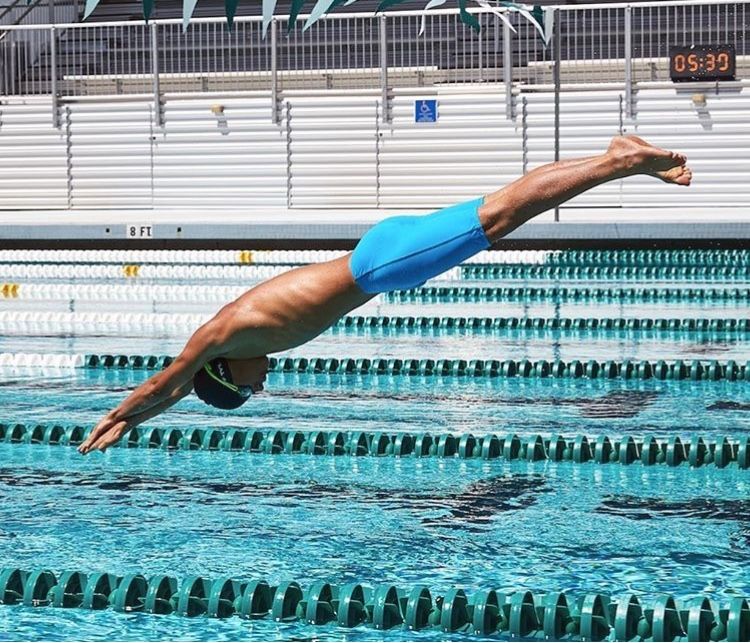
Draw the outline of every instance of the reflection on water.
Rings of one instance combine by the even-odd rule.
[[[621,390],[609,392],[600,397],[541,399],[532,399],[524,398],[508,400],[503,400],[503,404],[514,405],[543,406],[547,405],[556,406],[568,406],[577,408],[582,416],[588,418],[633,418],[640,414],[643,410],[653,404],[660,394],[655,391]]]
[[[0,499],[3,499],[2,487],[71,487],[71,494],[75,494],[76,488],[93,487],[106,492],[124,492],[105,496],[110,504],[128,504],[141,491],[157,491],[171,496],[170,506],[189,506],[192,502],[199,501],[205,504],[235,503],[239,499],[262,499],[270,506],[275,504],[286,507],[323,500],[346,506],[352,503],[378,505],[387,510],[407,510],[419,515],[443,512],[440,516],[422,517],[422,524],[434,527],[447,527],[455,529],[475,529],[487,524],[496,514],[525,508],[535,504],[536,495],[552,491],[542,475],[522,474],[494,476],[465,484],[453,490],[440,493],[416,492],[407,488],[394,488],[386,489],[366,483],[348,484],[325,484],[305,479],[286,481],[283,485],[267,482],[219,482],[174,476],[138,475],[123,473],[102,476],[83,473],[71,474],[26,467],[17,467],[13,469],[0,468]],[[151,497],[149,507],[161,505]]]
[[[750,404],[745,403],[741,403],[733,401],[718,401],[706,407],[706,410],[711,411],[721,410],[738,411],[746,411],[750,410]]]
[[[732,521],[737,523],[738,530],[730,536],[732,545],[750,548],[750,499],[735,499],[729,500],[710,498],[695,498],[678,501],[674,501],[657,498],[644,498],[626,495],[622,496],[605,498],[595,512],[617,516],[633,520],[668,519],[681,518],[707,520]]]

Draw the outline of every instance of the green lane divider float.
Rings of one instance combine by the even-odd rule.
[[[309,455],[481,459],[485,460],[568,461],[575,463],[665,465],[673,467],[683,465],[697,468],[710,465],[720,468],[750,469],[750,437],[733,440],[726,438],[711,440],[695,435],[684,441],[677,435],[664,440],[649,436],[637,439],[631,436],[618,439],[602,435],[591,438],[581,434],[574,437],[507,434],[503,435],[441,434],[420,433],[292,431],[272,430],[265,431],[237,429],[163,429],[138,427],[125,434],[116,446],[126,448],[167,449],[220,451],[273,454],[305,454]],[[91,429],[76,425],[3,423],[0,427],[0,442],[15,444],[78,445],[86,438]]]
[[[653,266],[657,267],[672,266],[719,266],[742,267],[750,266],[750,252],[743,250],[715,250],[577,250],[557,251],[549,255],[545,261],[545,265],[564,266]]]
[[[273,586],[265,580],[245,581],[227,577],[210,580],[203,576],[191,576],[180,581],[171,575],[156,574],[148,578],[141,574],[118,575],[67,571],[58,576],[46,568],[30,571],[8,568],[0,570],[0,604],[33,607],[60,607],[176,615],[190,617],[269,619],[277,622],[349,628],[365,626],[380,630],[426,631],[547,640],[616,641],[750,641],[750,607],[746,598],[736,597],[719,604],[704,597],[682,601],[668,595],[652,600],[629,593],[615,598],[605,594],[570,595],[562,592],[539,594],[523,590],[506,593],[492,589],[470,592],[456,587],[441,595],[422,584],[405,590],[386,583],[373,587],[354,582],[338,586],[321,579],[304,588],[293,580]]]
[[[501,330],[538,331],[569,331],[580,332],[645,331],[671,333],[727,332],[744,333],[750,332],[750,318],[738,319],[718,318],[714,319],[700,318],[585,318],[502,317],[498,318],[483,317],[427,316],[379,316],[345,316],[332,326],[336,329],[384,329],[449,330],[494,331]]]
[[[402,291],[395,291],[383,294],[385,301],[392,303],[415,302],[434,302],[467,301],[486,302],[509,301],[589,301],[688,302],[692,303],[730,301],[750,301],[750,289],[728,288],[649,288],[645,287],[615,288],[531,287],[496,287],[446,286],[444,287],[425,287]]]
[[[678,360],[673,362],[659,361],[600,361],[526,360],[402,359],[334,358],[280,358],[270,357],[269,372],[291,374],[368,375],[409,377],[416,376],[511,378],[571,378],[645,380],[653,379],[662,380],[750,381],[750,360],[742,366],[733,360],[722,362],[714,360],[707,362],[696,360],[688,362]],[[84,368],[91,369],[136,370],[158,370],[167,366],[174,360],[170,356],[140,355],[135,356],[103,354],[84,356]]]
[[[656,279],[667,280],[702,280],[706,279],[743,280],[750,278],[750,266],[724,265],[659,266],[649,265],[616,265],[612,266],[590,265],[540,265],[518,264],[469,264],[461,266],[461,278],[469,280],[512,279],[583,279],[606,280]]]

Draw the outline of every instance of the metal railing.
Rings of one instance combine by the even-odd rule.
[[[0,93],[5,95],[28,94],[51,94],[50,72],[49,66],[42,63],[42,59],[46,60],[50,55],[53,39],[49,21],[66,23],[76,20],[79,14],[79,0],[36,0],[28,4],[23,0],[11,0],[0,12]]]
[[[0,29],[9,25],[27,25],[51,23],[62,23],[73,22],[77,20],[82,6],[77,0],[6,0],[0,7]]]
[[[306,15],[288,32],[288,17],[276,17],[264,39],[260,17],[237,17],[233,31],[227,31],[224,18],[195,19],[184,34],[181,20],[122,22],[0,26],[0,88],[5,95],[53,95],[53,99],[96,95],[151,94],[158,103],[161,93],[272,91],[274,116],[277,112],[277,93],[282,89],[319,88],[380,89],[386,99],[393,87],[434,85],[444,83],[504,82],[508,96],[514,84],[533,86],[603,83],[619,83],[630,93],[634,82],[668,80],[667,48],[674,44],[733,44],[737,50],[739,75],[750,72],[750,0],[737,2],[684,0],[675,2],[564,6],[548,8],[555,15],[551,43],[545,43],[533,25],[514,12],[500,10],[512,21],[516,34],[494,13],[485,9],[470,9],[482,26],[480,34],[463,25],[457,10],[411,11],[377,14],[335,13],[301,31]]]
[[[665,3],[651,7],[633,5],[631,18],[632,30],[632,59],[643,65],[634,67],[634,80],[660,81],[669,79],[669,70],[662,62],[667,58],[670,45],[711,44],[734,45],[738,56],[750,56],[750,5],[746,3],[714,3],[692,5],[669,5]],[[750,71],[748,61],[739,61],[743,73]]]

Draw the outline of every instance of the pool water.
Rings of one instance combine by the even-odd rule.
[[[270,373],[265,391],[231,414],[205,405],[192,395],[151,425],[166,428],[243,428],[247,430],[322,431],[358,430],[365,431],[445,432],[482,434],[515,432],[520,435],[544,434],[635,435],[652,434],[660,436],[699,434],[705,438],[750,435],[750,390],[743,382],[575,380],[505,378],[419,377],[414,378],[365,375],[326,375]],[[148,376],[145,371],[57,371],[43,375],[22,369],[6,371],[0,392],[6,422],[92,425]],[[696,426],[696,417],[704,418],[702,424]]]
[[[738,468],[579,464],[573,462],[349,457],[123,449],[82,457],[71,447],[0,443],[0,567],[65,571],[189,575],[281,582],[388,583],[407,589],[422,584],[442,593],[452,588],[618,595],[708,597],[719,602],[750,594],[750,476]],[[303,431],[365,431],[541,435],[671,436],[736,439],[750,435],[750,390],[743,381],[667,381],[295,374],[271,373],[264,392],[232,414],[207,407],[191,395],[149,427]],[[388,328],[361,330],[335,329],[284,355],[326,357],[572,360],[749,360],[747,332],[674,333],[651,331],[426,331]],[[0,606],[1,640],[298,640],[401,640],[405,632],[273,622],[199,618]],[[31,424],[78,424],[90,427],[149,375],[144,371],[11,368],[0,368],[0,421]],[[711,318],[744,319],[750,310],[747,302],[482,302],[394,303],[378,298],[354,314],[519,317]],[[157,334],[147,325],[130,334],[81,329],[66,334],[39,331],[31,323],[0,329],[0,353],[78,353],[177,354],[188,333],[181,327]],[[135,312],[131,301],[48,302],[3,299],[0,311]],[[197,301],[182,305],[140,302],[146,312],[203,312],[216,307]],[[457,638],[434,629],[407,635],[422,640]],[[555,285],[580,285],[580,280],[555,281]],[[485,280],[484,287],[508,282]]]
[[[700,470],[519,462],[393,459],[118,450],[84,459],[68,448],[0,445],[1,567],[72,569],[172,574],[271,580],[276,583],[292,578],[307,586],[313,581],[392,583],[406,588],[427,582],[433,587],[491,588],[514,590],[657,594],[674,592],[677,578],[680,594],[724,598],[750,591],[750,524],[747,501],[750,483],[744,471],[704,468]],[[227,636],[237,632],[237,623],[196,619],[179,636],[214,638],[225,627]],[[160,637],[174,637],[171,618],[144,625]],[[0,610],[0,628],[11,626],[16,608]],[[117,638],[140,639],[138,626],[120,631]],[[111,621],[109,611],[88,624],[95,629]],[[52,623],[49,630],[36,631],[43,639],[55,634]],[[339,639],[345,633],[337,629],[329,635]]]

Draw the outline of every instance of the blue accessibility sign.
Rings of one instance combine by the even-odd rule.
[[[415,123],[435,123],[438,119],[438,107],[436,99],[426,99],[422,100],[415,100]]]

